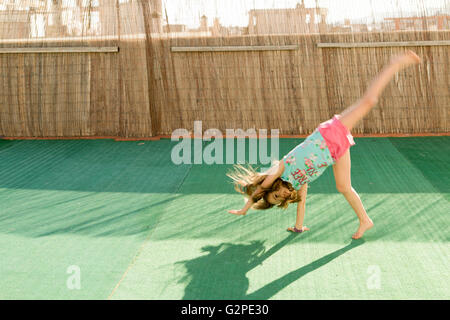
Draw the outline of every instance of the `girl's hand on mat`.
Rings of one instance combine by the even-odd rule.
[[[241,210],[229,210],[228,212],[232,214],[239,215],[245,215],[246,213],[245,211]]]
[[[291,232],[298,233],[299,233],[310,230],[308,227],[304,226],[299,229],[295,227],[289,227],[287,230]]]

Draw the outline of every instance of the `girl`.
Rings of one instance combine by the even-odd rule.
[[[328,166],[332,165],[337,190],[342,193],[355,212],[359,220],[359,227],[351,238],[358,239],[362,237],[365,231],[373,227],[373,223],[367,214],[357,192],[351,186],[351,164],[349,148],[354,145],[353,138],[350,132],[353,128],[375,105],[379,96],[396,72],[411,65],[419,63],[420,59],[414,52],[408,51],[391,59],[390,63],[378,74],[364,94],[362,98],[338,115],[323,123],[309,136],[279,161],[275,162],[267,172],[257,173],[252,167],[235,166],[234,171],[227,175],[234,181],[235,189],[248,197],[246,204],[241,210],[232,210],[228,212],[237,215],[245,215],[250,208],[259,209],[267,209],[275,206],[286,208],[291,203],[297,202],[297,216],[295,226],[287,229],[292,232],[300,233],[310,229],[303,225],[308,184],[318,178]]]

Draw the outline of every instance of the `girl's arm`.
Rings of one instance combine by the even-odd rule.
[[[305,208],[306,200],[308,185],[306,182],[300,189],[298,192],[302,200],[298,202],[297,210],[297,214],[295,226],[294,228],[291,227],[287,229],[293,232],[300,232],[309,230],[310,229],[303,225],[305,213]]]
[[[230,210],[227,212],[237,215],[245,215],[247,212],[251,207],[254,203],[252,197],[249,197],[244,207],[240,210]]]
[[[275,180],[280,177],[283,173],[285,168],[284,166],[284,162],[283,161],[279,161],[278,165],[272,167],[266,172],[267,176],[260,186],[263,188],[267,188],[271,187]]]
[[[261,184],[256,189],[248,199],[247,202],[244,207],[240,210],[230,210],[227,212],[237,215],[245,215],[250,208],[251,208],[254,203],[253,198],[261,192],[266,188],[269,188],[277,178],[281,176],[284,171],[284,165],[283,161],[280,161],[278,165],[270,168],[267,172],[267,176]]]

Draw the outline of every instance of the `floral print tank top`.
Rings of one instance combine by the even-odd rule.
[[[326,168],[334,163],[334,161],[327,146],[325,141],[320,132],[316,129],[311,135],[307,137],[304,141],[289,152],[282,160],[284,163],[285,169],[280,179],[291,183],[295,190],[299,190],[303,184],[312,182],[316,179],[324,172]]]

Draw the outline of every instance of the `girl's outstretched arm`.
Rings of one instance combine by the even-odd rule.
[[[248,199],[244,207],[240,210],[229,210],[228,212],[232,214],[239,215],[245,215],[250,208],[251,208],[254,203],[253,198],[263,191],[265,188],[270,188],[275,180],[281,176],[284,171],[284,164],[281,160],[277,165],[272,167],[267,171],[267,175],[263,182],[256,189],[253,193]]]
[[[289,226],[288,231],[294,232],[298,232],[297,233],[309,230],[310,229],[303,225],[305,213],[305,208],[306,200],[308,185],[306,182],[300,189],[298,192],[302,200],[298,202],[296,222],[294,227],[290,227]]]
[[[280,177],[283,173],[285,168],[284,166],[284,162],[279,160],[278,164],[273,166],[266,172],[267,176],[260,186],[263,188],[270,188],[276,179]]]
[[[250,197],[247,201],[245,207],[240,210],[229,210],[228,212],[232,214],[239,215],[245,215],[247,212],[251,207],[254,203],[252,199],[252,197]]]

